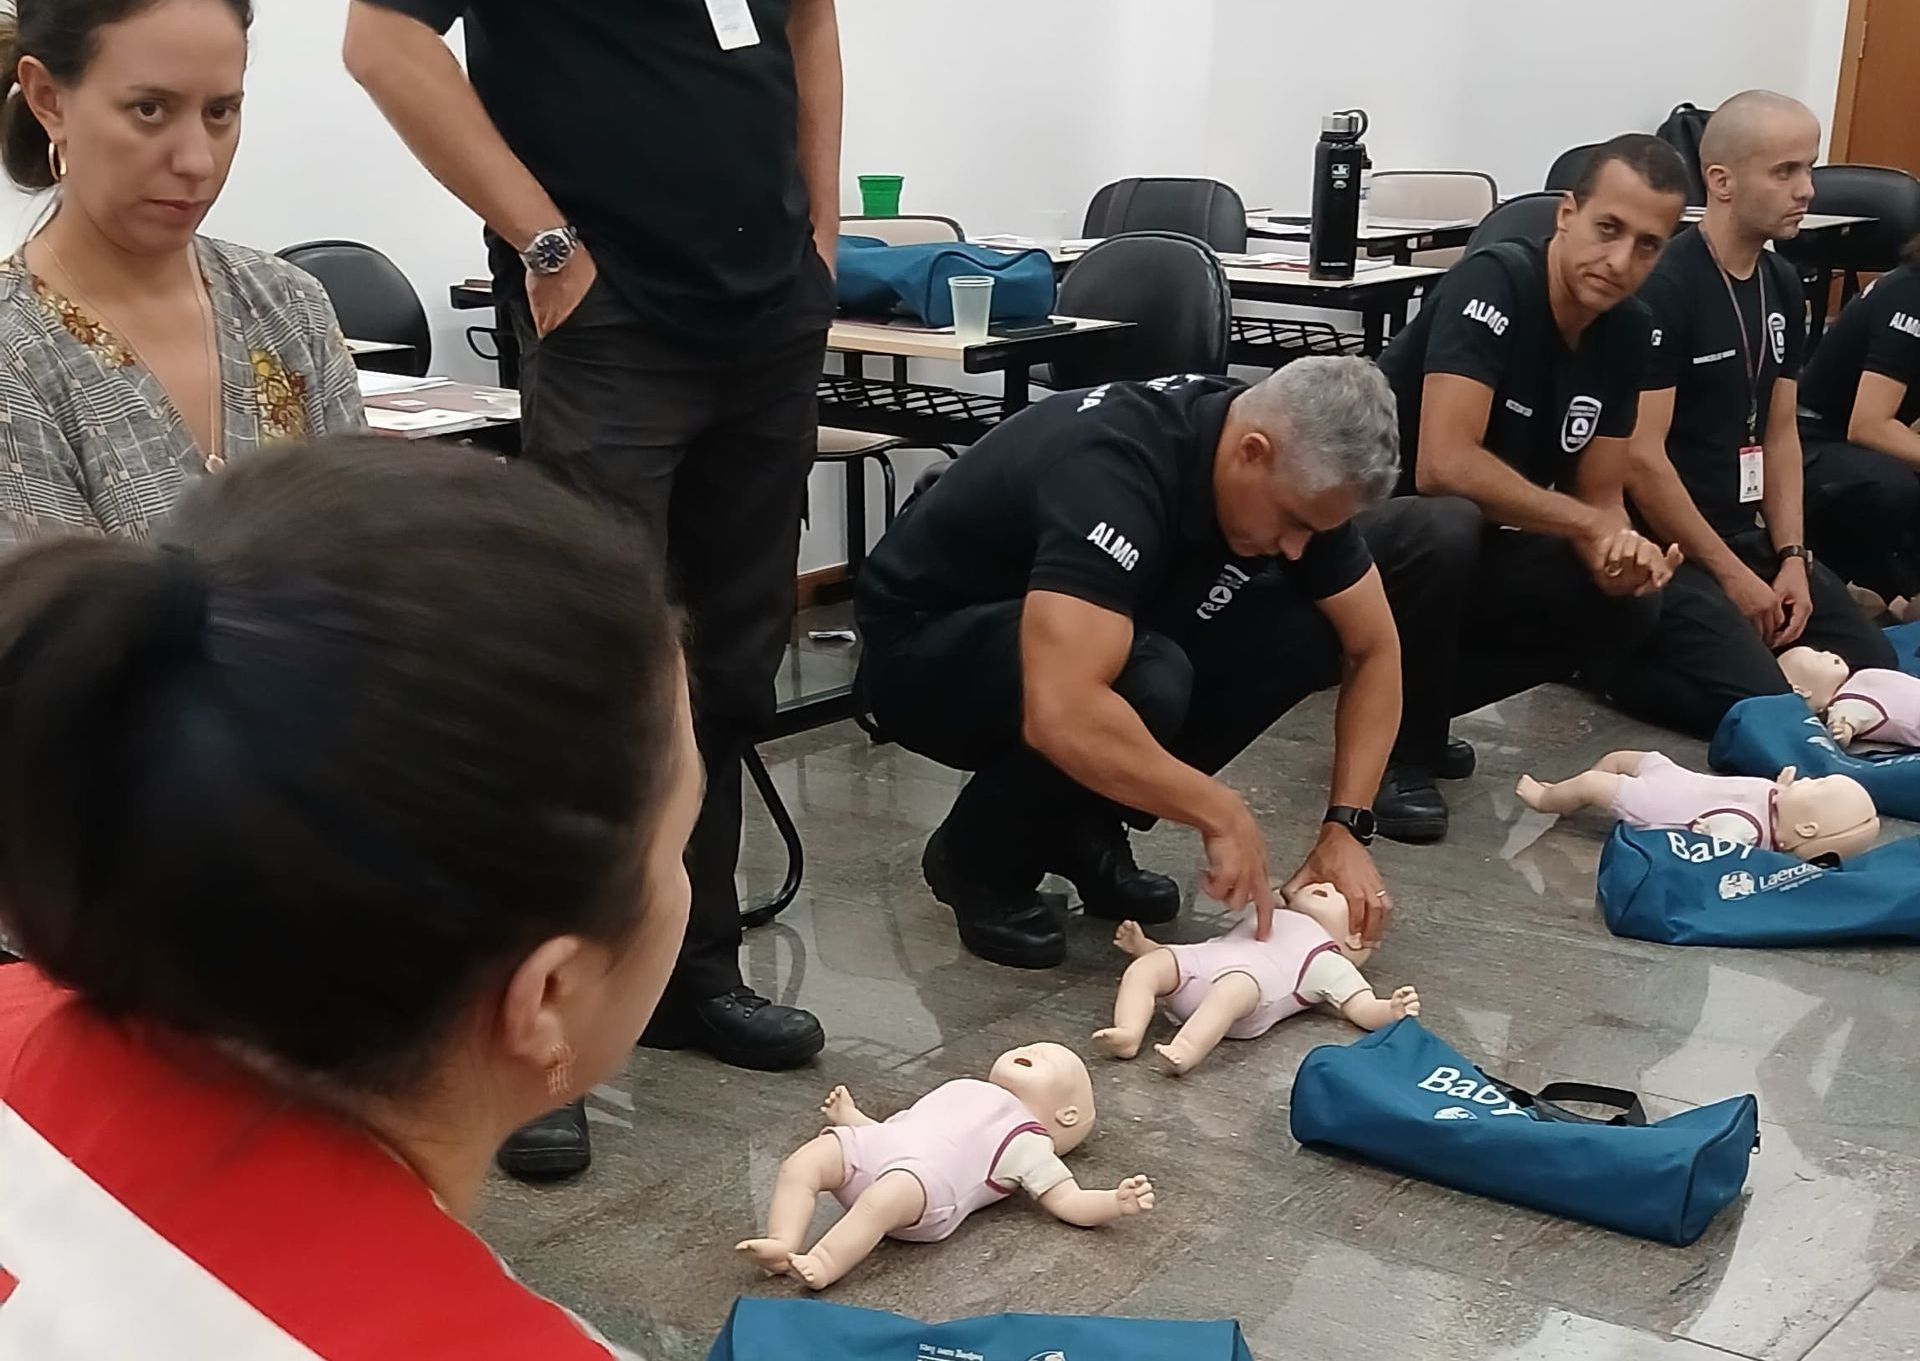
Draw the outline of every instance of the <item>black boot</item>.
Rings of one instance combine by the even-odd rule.
[[[1066,831],[1048,867],[1073,883],[1089,916],[1111,921],[1131,920],[1143,924],[1160,924],[1175,919],[1182,903],[1178,884],[1167,876],[1140,869],[1133,856],[1126,828],[1115,818],[1089,814]]]
[[[997,886],[979,871],[984,858],[956,851],[949,819],[930,837],[922,860],[923,874],[936,899],[954,911],[961,942],[975,956],[1007,967],[1041,969],[1059,966],[1066,957],[1066,936],[1058,896],[1040,894],[1031,886],[1023,889],[1011,886],[1011,880]]]
[[[717,996],[689,1002],[671,1002],[664,1004],[639,1041],[643,1047],[672,1050],[696,1049],[730,1066],[757,1071],[780,1071],[803,1066],[823,1049],[825,1036],[819,1021],[808,1011],[773,1003],[743,983]]]
[[[497,1152],[496,1161],[502,1171],[518,1180],[533,1182],[560,1180],[580,1174],[590,1166],[591,1148],[584,1102],[582,1098],[540,1117],[514,1131]]]
[[[1374,805],[1378,834],[1394,841],[1413,844],[1425,844],[1442,840],[1447,833],[1449,817],[1448,809],[1435,783],[1434,772],[1422,765],[1395,761],[1389,764]]]
[[[1473,775],[1477,766],[1477,754],[1473,746],[1465,740],[1449,737],[1435,771],[1438,779],[1454,781],[1465,780]]]

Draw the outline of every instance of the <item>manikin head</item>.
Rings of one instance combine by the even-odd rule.
[[[1300,359],[1239,394],[1230,406],[1214,459],[1215,512],[1224,539],[1235,554],[1247,557],[1281,556],[1297,561],[1314,534],[1333,530],[1392,492],[1399,470],[1399,438],[1395,399],[1385,376],[1369,359],[1322,357]]]
[[[1807,701],[1815,712],[1824,712],[1833,702],[1835,696],[1851,673],[1847,662],[1837,654],[1802,646],[1789,649],[1778,657],[1779,666],[1794,692]]]
[[[1701,138],[1701,165],[1709,206],[1729,212],[1736,231],[1753,242],[1795,238],[1813,198],[1812,168],[1820,153],[1821,125],[1813,113],[1800,101],[1770,91],[1751,90],[1730,98],[1715,112]]]
[[[1061,1044],[1044,1042],[1007,1051],[997,1058],[989,1074],[989,1081],[1013,1094],[1047,1129],[1058,1153],[1065,1154],[1080,1145],[1093,1130],[1095,1119],[1094,1095],[1090,1076],[1081,1057]]]
[[[1373,952],[1364,946],[1360,935],[1352,932],[1348,899],[1331,884],[1320,883],[1303,887],[1286,900],[1285,907],[1313,918],[1333,939],[1340,952],[1356,965],[1364,965]]]
[[[1866,789],[1850,776],[1834,775],[1800,781],[1794,767],[1788,767],[1780,773],[1774,807],[1774,838],[1781,849],[1806,861],[1825,854],[1845,858],[1869,850],[1877,839],[1880,825],[1876,809]]]
[[[1682,220],[1688,187],[1685,166],[1674,148],[1650,134],[1623,134],[1597,147],[1558,211],[1556,234],[1549,245],[1549,266],[1566,295],[1595,317],[1610,310],[1636,293],[1650,274]]]

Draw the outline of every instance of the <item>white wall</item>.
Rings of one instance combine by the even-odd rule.
[[[1708,106],[1739,89],[1763,84],[1802,96],[1827,120],[1831,116],[1847,0],[1610,0],[1603,6],[1533,0],[1367,0],[1367,4],[1253,0],[839,0],[847,77],[844,207],[857,212],[856,174],[903,173],[905,210],[948,213],[974,231],[1031,231],[1045,211],[1080,213],[1098,185],[1128,174],[1210,174],[1236,184],[1251,204],[1301,206],[1320,114],[1358,103],[1373,116],[1369,144],[1378,166],[1489,169],[1509,193],[1536,187],[1559,150],[1630,128],[1650,129],[1683,98]],[[338,62],[347,0],[258,0],[243,149],[209,230],[269,249],[316,237],[352,237],[380,246],[411,276],[435,323],[436,370],[477,381],[489,370],[465,348],[464,329],[487,315],[450,312],[446,285],[485,268],[477,223],[415,164]],[[818,473],[804,568],[841,560],[838,473]],[[0,195],[0,236],[16,242],[30,221],[32,205]],[[966,381],[928,368],[923,377]]]

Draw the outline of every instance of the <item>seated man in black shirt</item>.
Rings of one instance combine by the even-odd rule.
[[[1773,655],[1797,642],[1839,653],[1855,667],[1894,665],[1893,651],[1831,571],[1813,563],[1802,533],[1802,454],[1795,411],[1806,314],[1797,271],[1766,244],[1795,235],[1812,198],[1811,168],[1820,151],[1820,124],[1798,100],[1756,90],[1725,101],[1704,131],[1701,153],[1708,200],[1704,222],[1672,245],[1640,294],[1655,316],[1656,341],[1631,452],[1628,486],[1635,509],[1659,535],[1678,541],[1687,560],[1666,592],[1654,639],[1618,676],[1612,696],[1629,713],[1707,739],[1738,700],[1790,689]]]
[[[1639,376],[1651,344],[1648,315],[1632,298],[1678,225],[1685,204],[1686,172],[1673,148],[1650,136],[1631,133],[1597,147],[1546,243],[1509,240],[1476,252],[1456,265],[1380,359],[1399,399],[1405,494],[1361,517],[1360,526],[1382,571],[1402,638],[1405,716],[1376,808],[1381,834],[1404,841],[1438,841],[1448,829],[1448,811],[1434,777],[1465,778],[1473,769],[1473,749],[1447,737],[1450,718],[1548,681],[1586,677],[1604,684],[1605,663],[1637,647],[1650,631],[1674,560],[1630,527],[1622,499],[1626,436],[1633,431]]]
[[[1251,388],[1225,378],[1184,375],[1059,394],[1010,419],[974,446],[908,505],[862,569],[856,599],[865,648],[860,688],[879,731],[913,751],[974,774],[927,845],[922,867],[935,896],[955,911],[962,942],[981,958],[1016,967],[1047,968],[1064,960],[1065,930],[1054,898],[1035,891],[1048,870],[1069,877],[1092,915],[1154,923],[1178,913],[1179,886],[1135,867],[1123,821],[1167,818],[1203,832],[1209,894],[1235,909],[1255,905],[1264,937],[1274,902],[1263,836],[1244,800],[1213,776],[1300,698],[1340,681],[1330,806],[1314,850],[1283,890],[1326,880],[1347,894],[1359,932],[1377,939],[1390,904],[1368,854],[1372,801],[1399,716],[1399,648],[1381,584],[1350,517],[1392,488],[1398,464],[1391,393],[1377,371],[1360,359],[1304,359]]]
[[[1920,418],[1920,236],[1904,247],[1901,267],[1883,276],[1841,312],[1807,362],[1799,391],[1801,436],[1806,456],[1807,529],[1811,548],[1845,580],[1872,590],[1889,602],[1920,596],[1920,436],[1914,425]]]

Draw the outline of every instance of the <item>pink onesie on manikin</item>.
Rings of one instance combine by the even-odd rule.
[[[904,1169],[920,1180],[927,1206],[919,1222],[889,1235],[906,1241],[929,1242],[945,1239],[975,1210],[1006,1198],[1013,1189],[994,1183],[991,1171],[1014,1138],[1022,1133],[1048,1133],[1019,1099],[999,1085],[973,1078],[946,1082],[885,1122],[867,1126],[831,1126],[830,1131],[840,1143],[846,1175],[842,1186],[833,1193],[842,1205],[850,1209],[861,1193],[887,1172]]]
[[[1833,706],[1848,700],[1870,709],[1877,717],[1854,731],[1855,739],[1903,747],[1920,747],[1920,678],[1888,669],[1866,669],[1853,674],[1834,696]]]
[[[1320,954],[1338,949],[1336,943],[1314,919],[1300,912],[1282,909],[1275,912],[1270,937],[1265,943],[1254,939],[1255,915],[1251,912],[1230,931],[1212,940],[1196,944],[1166,946],[1175,956],[1179,971],[1179,985],[1163,1003],[1176,1018],[1184,1021],[1198,1008],[1215,981],[1230,973],[1245,973],[1255,980],[1260,998],[1253,1011],[1233,1024],[1225,1033],[1232,1039],[1255,1039],[1281,1021],[1308,1008],[1311,1003],[1297,993],[1309,965]]]
[[[1750,826],[1757,837],[1752,844],[1761,849],[1774,849],[1772,818],[1776,783],[1761,778],[1705,775],[1685,769],[1657,752],[1644,755],[1636,775],[1623,777],[1612,810],[1622,820],[1643,828],[1688,828],[1705,819],[1733,819]]]

